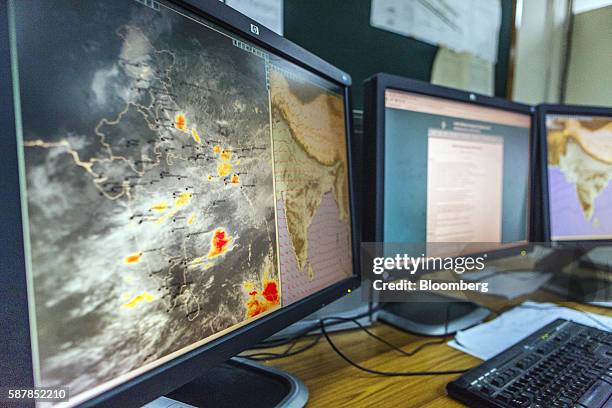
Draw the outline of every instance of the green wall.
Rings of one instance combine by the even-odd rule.
[[[353,107],[361,110],[363,106],[363,81],[377,72],[387,72],[429,82],[437,47],[425,43],[414,39],[371,27],[369,23],[371,0],[284,0],[284,36],[349,73],[353,80]],[[506,97],[506,85],[512,18],[512,0],[502,0],[502,21],[501,25],[498,60],[495,70],[495,96]]]

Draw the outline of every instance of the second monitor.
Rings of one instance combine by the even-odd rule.
[[[378,90],[380,94],[379,117],[374,134],[378,142],[375,157],[371,158],[379,167],[376,184],[381,199],[375,206],[378,221],[370,236],[374,240],[398,243],[435,242],[474,242],[509,245],[526,243],[529,238],[531,195],[532,152],[531,116],[529,107],[522,105],[387,75],[378,75]]]
[[[532,109],[528,106],[385,74],[377,74],[366,83],[364,130],[365,165],[371,168],[363,174],[371,178],[364,183],[373,190],[364,192],[363,228],[365,241],[389,244],[450,243],[484,252],[494,251],[498,254],[522,250],[530,240],[531,228],[534,145],[532,130]],[[438,303],[449,300],[433,294],[419,294],[419,304],[386,304],[380,314],[381,318],[408,330],[428,334],[443,334],[465,328],[485,318],[489,311],[469,303],[454,304],[447,316],[447,307]]]
[[[592,243],[612,240],[612,189],[609,185],[612,162],[612,109],[608,108],[577,106],[541,105],[538,109],[539,130],[545,135],[541,136],[543,161],[542,171],[544,207],[544,239],[556,242],[569,242]]]

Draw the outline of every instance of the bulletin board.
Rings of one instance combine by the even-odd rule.
[[[430,80],[433,63],[438,47],[429,44],[370,26],[370,14],[371,0],[284,0],[284,33],[285,37],[351,74],[353,81],[353,109],[363,109],[363,81],[377,72],[384,72],[426,81]],[[495,68],[495,96],[506,97],[508,69],[513,19],[513,0],[501,0],[502,12],[499,43],[498,58]]]

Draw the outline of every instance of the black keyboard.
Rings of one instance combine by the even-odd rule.
[[[533,408],[560,407],[612,408],[612,333],[590,327],[566,320],[558,319],[460,377],[447,385],[448,395],[472,407],[529,407]]]

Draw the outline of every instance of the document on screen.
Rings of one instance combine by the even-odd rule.
[[[428,133],[427,207],[427,242],[467,242],[500,243],[502,236],[503,145],[503,138],[498,136],[465,133],[452,130],[430,129]]]

